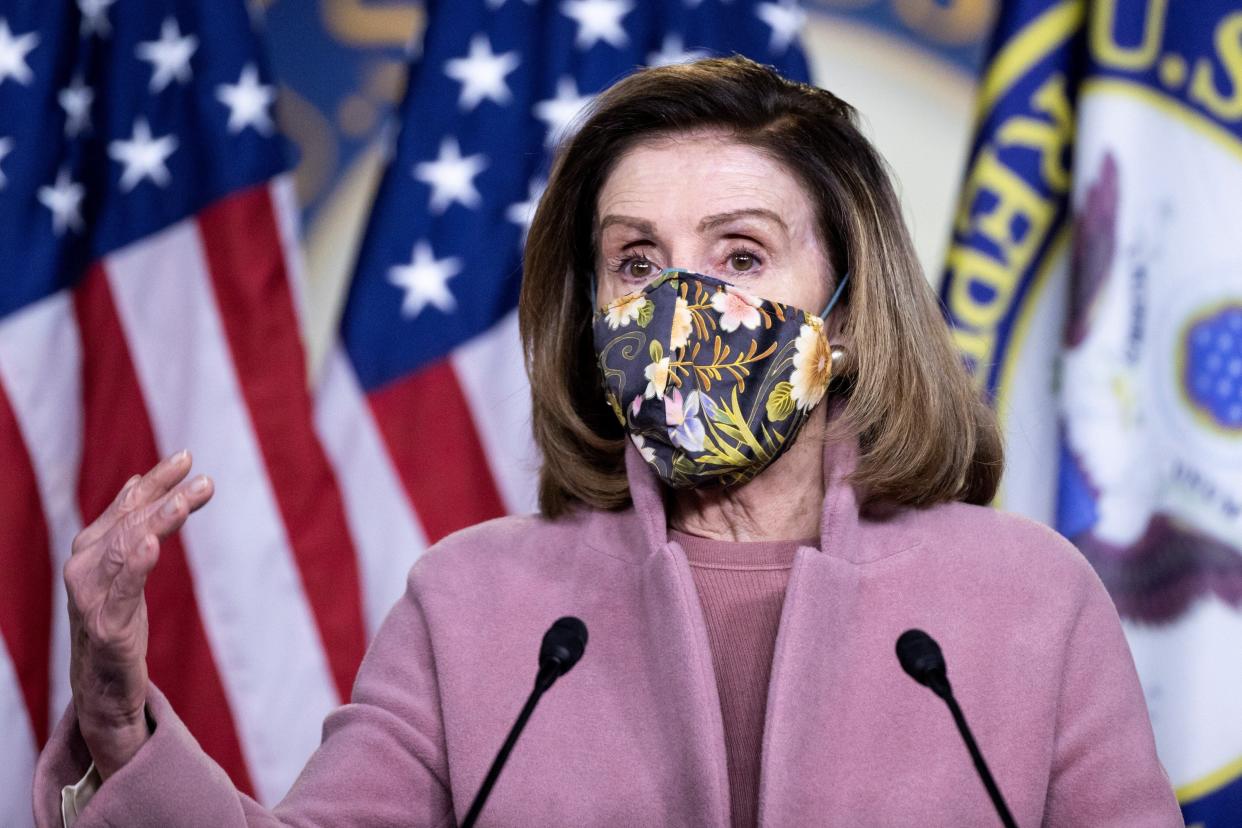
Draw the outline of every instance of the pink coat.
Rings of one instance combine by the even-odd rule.
[[[653,475],[632,449],[628,461],[634,508],[618,513],[584,511],[556,522],[528,516],[499,519],[455,534],[421,557],[361,666],[351,702],[326,718],[321,745],[284,801],[270,811],[235,791],[222,771],[203,754],[161,694],[152,687],[148,707],[158,729],[130,763],[104,784],[78,819],[78,826],[446,826],[462,818],[533,682],[539,639],[552,620],[569,613],[585,620],[591,637],[583,660],[543,697],[479,821],[490,826],[728,826],[729,796],[720,708],[704,622],[684,552],[668,540],[661,492]],[[1064,539],[1040,525],[985,508],[950,504],[879,520],[860,519],[853,491],[842,480],[850,452],[829,449],[820,549],[800,548],[791,573],[774,658],[763,747],[759,814],[764,826],[993,826],[999,823],[943,702],[902,673],[894,654],[894,639],[909,626],[925,629],[941,642],[957,696],[1020,826],[1175,826],[1183,823],[1166,774],[1158,761],[1140,685],[1112,603],[1088,564]],[[37,824],[60,825],[60,788],[79,779],[90,762],[70,708],[40,759],[34,788]]]

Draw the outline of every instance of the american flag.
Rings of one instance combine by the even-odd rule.
[[[275,85],[267,73],[249,13],[239,0],[0,2],[0,460],[0,805],[0,825],[30,824],[30,778],[36,751],[69,701],[67,616],[60,572],[75,533],[98,514],[127,478],[173,450],[188,446],[217,482],[217,499],[166,544],[147,587],[151,631],[149,671],[204,746],[241,788],[270,803],[283,794],[318,741],[322,717],[347,695],[367,639],[354,547],[336,476],[316,434],[300,336],[296,207],[273,117]]]
[[[301,289],[294,199],[272,118],[275,89],[241,0],[89,0],[42,4],[0,1],[0,424],[0,637],[0,825],[29,822],[29,784],[35,753],[69,700],[67,620],[59,574],[74,535],[130,476],[176,448],[189,447],[217,484],[216,499],[165,546],[148,585],[151,674],[206,749],[242,789],[271,805],[282,796],[319,740],[321,718],[347,694],[366,641],[402,589],[407,569],[424,548],[449,532],[490,516],[533,508],[536,461],[529,433],[529,405],[515,322],[521,243],[547,173],[550,152],[594,94],[635,67],[737,52],[774,64],[790,78],[808,75],[797,40],[804,14],[794,2],[577,0],[428,3],[426,29],[334,349],[312,406],[299,336]]]
[[[787,77],[806,80],[808,71],[798,38],[805,14],[793,0],[649,0],[489,0],[432,2],[420,55],[412,67],[389,165],[375,202],[341,324],[340,342],[325,368],[320,411],[329,450],[343,465],[346,457],[367,457],[369,469],[387,457],[387,481],[374,482],[374,538],[360,538],[364,580],[379,599],[367,612],[383,611],[396,598],[412,555],[452,531],[499,514],[534,510],[537,457],[531,440],[529,394],[518,341],[515,311],[521,274],[521,245],[548,174],[550,154],[597,92],[638,67],[737,53],[774,65]],[[364,397],[364,409],[334,412],[334,406]],[[403,495],[398,503],[389,498],[390,485]]]

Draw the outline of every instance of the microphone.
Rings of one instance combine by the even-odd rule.
[[[490,768],[473,802],[462,823],[461,828],[473,828],[476,821],[517,739],[539,700],[558,678],[566,674],[582,658],[588,638],[587,628],[581,620],[575,617],[566,616],[555,621],[545,634],[542,640],[538,662],[539,668],[532,691]]]
[[[953,694],[947,675],[947,667],[940,647],[927,633],[917,629],[908,629],[899,636],[896,643],[896,653],[903,670],[918,683],[928,687],[948,705],[960,733],[969,751],[976,769],[1005,828],[1018,828],[991,774]]]

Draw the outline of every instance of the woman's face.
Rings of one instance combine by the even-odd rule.
[[[741,145],[718,133],[697,133],[678,136],[663,136],[638,145],[624,154],[602,187],[597,203],[597,302],[601,306],[644,287],[664,268],[676,267],[719,277],[759,297],[786,303],[814,313],[820,312],[829,298],[830,263],[816,229],[815,209],[803,187],[784,166],[754,148]]]

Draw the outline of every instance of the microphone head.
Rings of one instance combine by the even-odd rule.
[[[929,687],[939,695],[944,695],[948,692],[947,667],[940,647],[927,633],[918,629],[908,629],[900,635],[896,643],[896,654],[904,671],[919,683]]]
[[[585,624],[576,617],[566,616],[555,621],[543,637],[539,659],[541,671],[550,666],[554,668],[554,677],[562,676],[576,664],[583,654],[588,640],[588,633]]]

